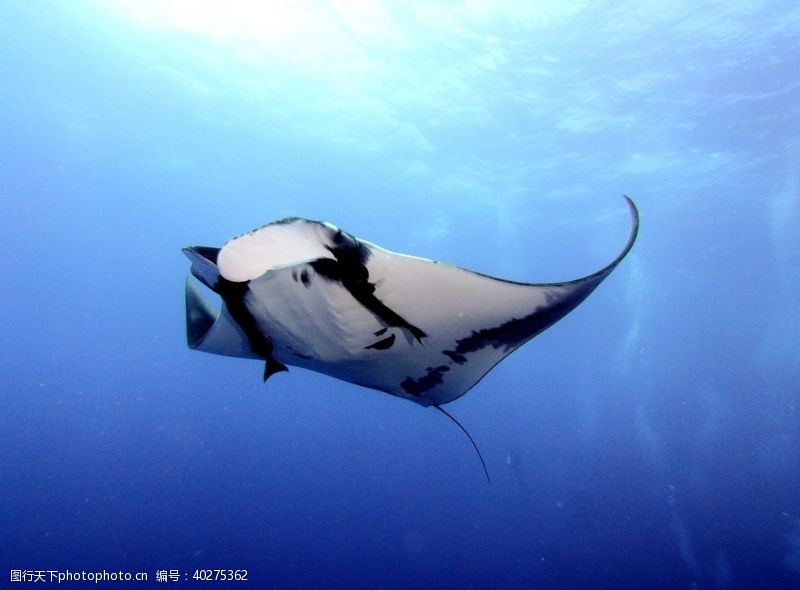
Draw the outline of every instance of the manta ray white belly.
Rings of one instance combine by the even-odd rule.
[[[275,222],[231,240],[221,249],[197,247],[183,250],[192,262],[192,275],[223,298],[221,312],[214,312],[200,299],[197,287],[187,284],[187,332],[190,348],[221,354],[266,360],[265,378],[288,365],[299,366],[427,405],[441,405],[462,396],[505,356],[576,308],[611,272],[631,249],[638,231],[638,213],[632,201],[627,198],[633,221],[627,244],[618,257],[602,270],[574,281],[551,284],[529,284],[509,282],[438,262],[390,252],[325,223],[295,218]]]

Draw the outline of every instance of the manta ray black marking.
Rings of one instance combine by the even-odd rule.
[[[192,247],[182,250],[191,261],[191,275],[221,298],[221,309],[215,310],[204,300],[197,282],[187,277],[186,290],[187,339],[190,348],[222,355],[259,359],[265,362],[264,380],[293,364],[429,406],[440,406],[461,397],[503,358],[565,316],[590,295],[631,250],[639,229],[638,211],[632,200],[626,197],[633,223],[624,250],[606,267],[586,277],[562,283],[530,284],[502,280],[447,264],[391,252],[356,237],[328,223],[289,217],[236,237],[220,248]]]

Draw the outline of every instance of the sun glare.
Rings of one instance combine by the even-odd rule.
[[[272,42],[308,32],[315,16],[307,3],[299,1],[268,0],[119,0],[115,3],[120,11],[140,24],[154,28],[175,30],[222,40],[260,39]]]
[[[348,52],[354,43],[364,43],[381,51],[397,49],[404,50],[430,41],[436,47],[440,38],[447,44],[476,39],[497,34],[497,27],[537,27],[575,12],[578,8],[549,0],[532,0],[528,3],[499,4],[484,0],[464,0],[446,3],[432,2],[390,3],[377,0],[110,0],[103,2],[96,0],[99,8],[113,10],[127,20],[145,28],[171,33],[183,33],[233,47],[244,46],[269,53],[293,51],[332,58],[342,51]]]

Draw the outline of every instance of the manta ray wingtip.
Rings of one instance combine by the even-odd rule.
[[[266,382],[274,374],[280,372],[288,372],[289,370],[287,366],[280,362],[272,358],[266,359],[263,377],[263,381]]]
[[[623,197],[626,201],[630,209],[633,225],[631,232],[632,239],[631,241],[631,245],[638,233],[639,223],[639,213],[638,208],[635,202],[631,197],[626,194],[623,194]]]
[[[638,236],[639,228],[640,224],[639,213],[637,206],[631,197],[626,194],[622,194],[628,205],[631,218],[631,226],[626,244],[623,249],[614,260],[603,269],[591,276],[604,275],[608,275],[627,255],[631,250]]]

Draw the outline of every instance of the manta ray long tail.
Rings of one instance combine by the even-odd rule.
[[[475,450],[480,460],[488,482],[491,483],[491,481],[485,462],[477,445],[474,440],[464,426],[459,421],[440,406],[433,403],[433,407],[449,418],[453,422],[465,433]]]

